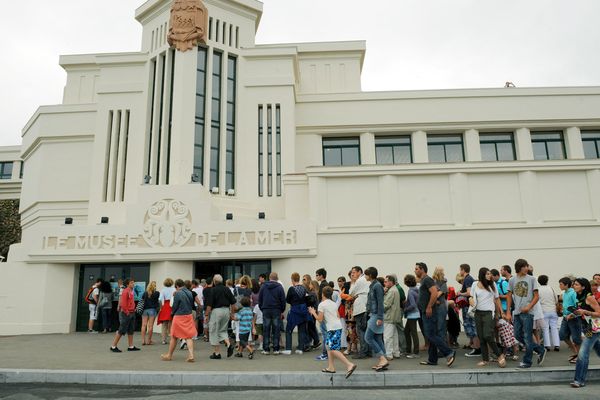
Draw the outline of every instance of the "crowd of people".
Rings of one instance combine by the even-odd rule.
[[[211,343],[211,360],[222,359],[221,346],[225,347],[225,355],[253,359],[256,351],[263,355],[290,355],[319,350],[316,360],[329,362],[322,372],[329,374],[336,373],[335,359],[343,365],[347,379],[358,366],[348,359],[374,358],[373,371],[386,371],[395,358],[419,359],[420,365],[433,366],[442,358],[449,368],[456,360],[461,324],[465,335],[465,356],[478,358],[477,367],[495,363],[503,369],[509,361],[519,362],[516,367],[524,370],[536,365],[542,365],[548,353],[560,351],[560,342],[564,340],[570,352],[564,363],[575,364],[575,376],[570,386],[577,388],[585,385],[591,351],[600,356],[600,273],[591,279],[564,277],[559,280],[560,293],[554,292],[547,275],[533,276],[533,268],[524,258],[514,262],[514,270],[507,264],[498,269],[480,268],[476,276],[472,276],[470,265],[461,264],[456,278],[461,288],[449,286],[443,267],[436,267],[430,277],[427,265],[421,261],[415,264],[414,273],[403,276],[406,292],[395,274],[380,276],[377,268],[353,266],[347,276],[339,276],[336,282],[327,280],[327,270],[318,268],[314,277],[293,272],[286,290],[276,272],[253,279],[245,275],[234,282],[219,275],[203,280],[166,279],[161,290],[152,281],[136,304],[133,279],[125,279],[117,293],[99,279],[86,296],[90,303],[90,329],[92,333],[97,313],[101,312],[103,333],[109,331],[108,304],[116,299],[119,324],[110,351],[122,352],[117,346],[122,336],[128,335],[128,351],[140,351],[132,342],[137,313],[142,319],[141,334],[143,346],[153,345],[153,330],[155,323],[161,325],[161,343],[169,344],[168,351],[160,356],[163,361],[171,361],[176,347],[188,350],[187,362],[194,362],[194,342],[200,339]],[[293,343],[293,331],[297,332],[296,347]],[[425,342],[420,342],[419,329]]]

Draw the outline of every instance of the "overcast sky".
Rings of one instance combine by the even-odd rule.
[[[256,43],[273,43],[350,40],[367,40],[367,50],[361,85],[365,91],[488,87],[502,87],[507,80],[519,87],[600,85],[600,0],[264,0],[264,11]],[[134,10],[142,4],[143,0],[36,0],[32,1],[4,1],[0,22],[1,52],[0,145],[15,145],[21,142],[21,129],[39,106],[60,103],[66,75],[57,63],[60,54],[139,51],[141,41],[141,27],[134,18]]]

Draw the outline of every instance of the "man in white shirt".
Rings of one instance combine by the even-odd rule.
[[[352,357],[356,359],[364,359],[370,357],[370,348],[364,338],[367,327],[367,318],[366,307],[369,288],[369,283],[366,279],[360,266],[354,266],[351,271],[351,277],[354,282],[350,288],[350,295],[354,298],[353,309],[353,316],[355,321],[358,339],[359,339],[359,353]]]

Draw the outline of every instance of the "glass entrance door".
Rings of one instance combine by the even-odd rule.
[[[268,276],[271,271],[271,260],[227,260],[225,261],[204,261],[195,263],[194,276],[197,279],[205,279],[213,276],[216,274],[221,274],[224,280],[230,279],[234,280],[238,279],[243,275],[247,275],[257,280],[259,275],[264,273]]]
[[[113,286],[117,286],[119,281],[128,278],[133,278],[136,283],[136,292],[143,291],[149,282],[150,267],[149,263],[138,263],[134,264],[82,264],[80,270],[78,296],[78,307],[76,325],[76,331],[87,331],[89,316],[89,307],[84,298],[89,288],[95,283],[98,278],[112,282]],[[116,309],[117,303],[113,301],[113,307],[111,313],[111,325],[113,332],[118,327],[118,315]],[[100,314],[94,328],[99,330],[101,322]],[[138,293],[136,293],[136,300],[138,300]]]

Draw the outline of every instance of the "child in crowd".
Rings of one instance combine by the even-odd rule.
[[[263,341],[263,315],[260,309],[258,304],[256,304],[253,309],[254,315],[254,319],[253,324],[254,322],[253,336],[256,336],[256,341],[258,342],[258,346],[257,351],[263,351],[262,345]]]
[[[250,298],[245,296],[240,301],[242,307],[235,316],[235,320],[237,322],[239,333],[239,350],[235,357],[243,357],[243,352],[246,347],[249,351],[248,358],[253,360],[254,350],[253,345],[249,343],[251,333],[255,331],[254,324],[254,314],[250,306],[251,302]]]
[[[350,377],[358,365],[352,363],[345,357],[341,351],[341,344],[342,326],[338,312],[338,305],[332,299],[333,289],[329,286],[325,286],[322,291],[322,300],[318,307],[318,312],[313,307],[309,307],[309,313],[319,322],[324,321],[327,332],[326,340],[328,361],[328,367],[323,369],[322,372],[332,374],[336,372],[334,365],[334,358],[340,360],[346,367],[346,379]]]
[[[500,343],[507,357],[514,361],[520,360],[517,354],[518,350],[518,343],[515,338],[514,334],[514,330],[513,326],[509,322],[504,319],[500,318],[497,322],[496,326],[498,330],[498,335],[500,339]],[[510,355],[512,348],[512,356]]]

